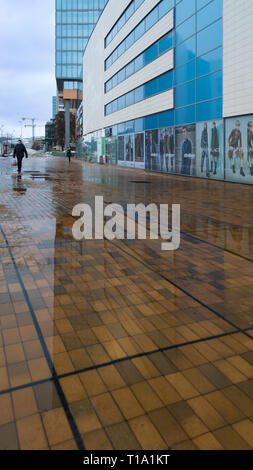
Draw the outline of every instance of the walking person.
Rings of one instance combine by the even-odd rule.
[[[72,153],[71,148],[70,146],[67,150],[67,153],[66,153],[69,160],[69,164],[71,161]]]
[[[18,174],[21,175],[22,165],[22,161],[25,155],[27,159],[28,158],[28,154],[26,148],[20,139],[14,149],[13,158],[17,157],[18,170]]]

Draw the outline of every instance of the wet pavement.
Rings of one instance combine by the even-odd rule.
[[[253,295],[252,291],[253,249],[252,187],[234,184],[147,173],[130,169],[91,165],[75,160],[69,164],[65,158],[39,157],[25,160],[22,177],[18,179],[11,159],[0,159],[0,449],[193,449],[253,449]],[[105,203],[119,203],[125,208],[127,203],[181,204],[182,241],[178,252],[161,252],[161,240],[98,240],[78,242],[72,238],[72,209],[76,204],[87,203],[94,208],[94,196],[103,196]]]

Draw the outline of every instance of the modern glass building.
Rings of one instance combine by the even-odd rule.
[[[56,0],[56,70],[57,92],[57,110],[64,110],[64,105],[63,101],[64,95],[64,90],[67,90],[66,97],[72,100],[72,108],[77,110],[82,98],[82,68],[83,52],[96,23],[105,5],[107,0]]]
[[[253,18],[253,5],[251,1],[237,0],[135,0],[123,2],[109,1],[91,37],[84,55],[84,84],[88,92],[83,101],[84,117],[84,139],[88,147],[91,140],[99,140],[103,134],[106,139],[106,153],[110,162],[122,165],[143,168],[154,171],[253,183],[253,78],[251,50],[252,33],[250,23]],[[242,33],[241,44],[238,40],[238,30]]]

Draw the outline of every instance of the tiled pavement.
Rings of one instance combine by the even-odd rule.
[[[153,174],[125,169],[87,165],[75,160],[69,165],[65,159],[49,157],[26,160],[22,179],[17,179],[9,159],[0,160],[0,449],[208,449],[253,449],[253,295],[252,291],[253,249],[252,187]],[[74,241],[70,232],[74,221],[71,215],[74,204],[84,202],[94,206],[94,195],[103,195],[105,202],[117,202],[124,206],[129,202],[181,204],[182,241],[180,250],[174,253],[162,252],[160,241]],[[150,184],[132,183],[139,180]]]

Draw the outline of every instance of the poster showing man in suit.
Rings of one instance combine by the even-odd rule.
[[[175,140],[174,129],[170,127],[171,128],[166,128],[159,129],[159,145],[160,155],[159,153],[160,166],[159,170],[162,172],[171,173],[175,173]]]
[[[196,127],[194,123],[190,125],[177,127],[175,135],[176,143],[176,172],[188,176],[195,176],[196,172],[196,152],[195,148],[196,142]]]
[[[224,179],[224,169],[223,146],[223,120],[218,120],[216,121],[208,121],[201,123],[197,123],[196,128],[196,176],[212,179]]]
[[[145,134],[145,165],[147,170],[158,171],[159,171],[159,160],[158,139],[158,131],[157,129],[155,130],[147,131]]]

